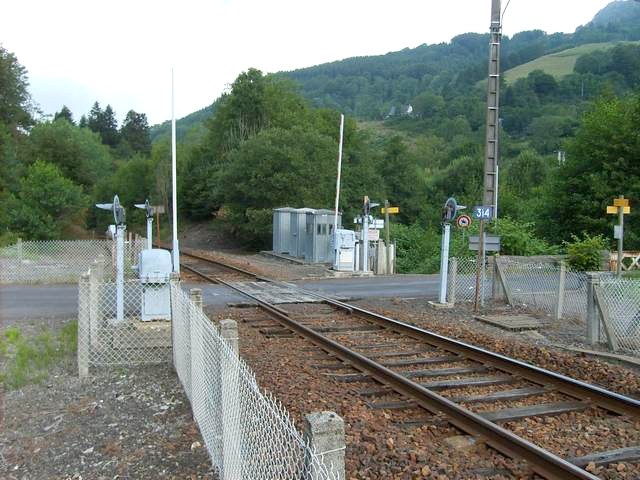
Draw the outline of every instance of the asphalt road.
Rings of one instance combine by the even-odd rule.
[[[55,320],[64,320],[77,318],[78,293],[76,284],[62,284],[58,285],[0,285],[0,327],[32,320],[46,319]],[[395,297],[410,298],[414,297],[437,298],[439,286],[439,275],[400,275],[390,276],[312,280],[292,282],[306,289],[332,296],[351,299]],[[185,283],[184,289],[196,287],[203,289],[203,300],[205,305],[223,307],[229,303],[247,302],[246,298],[220,285]]]

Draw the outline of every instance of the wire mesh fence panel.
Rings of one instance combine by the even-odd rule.
[[[459,302],[472,302],[475,300],[477,267],[477,260],[474,258],[453,258],[449,260],[449,270],[447,292],[448,302],[452,303]],[[480,296],[485,302],[492,297],[493,272],[487,261],[484,265],[484,273],[481,269],[480,288]]]
[[[607,338],[607,328],[613,336],[619,350],[627,351],[636,355],[640,353],[640,281],[628,279],[607,278],[601,279],[598,287],[600,304],[604,311],[605,318],[602,317],[600,339]]]
[[[587,276],[585,272],[575,271],[567,269],[565,277],[564,295],[562,309],[562,318],[577,321],[582,325],[586,321],[587,307]]]
[[[113,278],[115,270],[115,243],[111,240],[54,240],[50,241],[21,241],[8,247],[0,248],[0,283],[62,283],[77,282],[81,274],[87,271],[95,259],[103,258],[106,266],[104,273],[107,278]],[[125,243],[125,276],[132,278],[136,275],[132,267],[137,263],[138,255],[145,245],[145,240],[139,237]]]
[[[554,263],[526,263],[518,261],[511,261],[502,257],[498,259],[504,280],[510,290],[512,301],[517,304],[532,310],[546,313],[551,315],[555,313],[557,307],[560,277],[560,267]]]
[[[85,368],[111,366],[127,366],[149,364],[167,363],[171,361],[171,327],[166,315],[156,314],[157,319],[153,319],[153,309],[149,305],[151,300],[156,311],[164,296],[165,310],[170,313],[169,301],[170,297],[169,284],[144,284],[136,280],[124,282],[121,291],[115,282],[106,282],[94,272],[81,279],[79,289],[79,308],[78,343],[79,359],[85,362]]]
[[[260,391],[254,376],[248,366],[242,361],[213,324],[176,283],[170,287],[173,314],[174,364],[179,377],[191,400],[193,412],[214,466],[222,478],[299,479],[335,479],[335,475],[324,466],[319,455],[315,454],[306,443],[286,411],[276,399]]]

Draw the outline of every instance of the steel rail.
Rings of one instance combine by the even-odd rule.
[[[331,305],[349,312],[358,314],[379,325],[407,335],[417,340],[422,341],[447,351],[461,355],[484,364],[489,364],[498,369],[544,386],[553,385],[558,391],[581,400],[586,400],[605,409],[618,414],[640,417],[640,401],[570,377],[518,360],[457,340],[435,333],[335,299],[309,290],[297,287],[302,292],[320,299]],[[204,257],[187,254],[204,261],[226,265]],[[256,276],[259,280],[276,283],[273,279]],[[242,271],[250,275],[251,272]],[[211,281],[211,277],[204,277]]]
[[[530,463],[532,469],[540,475],[551,480],[564,480],[575,479],[596,480],[597,477],[571,463],[493,423],[484,418],[411,380],[297,322],[289,317],[288,313],[223,280],[198,272],[199,275],[213,282],[223,284],[254,301],[283,325],[307,339],[322,349],[332,353],[383,384],[389,386],[398,393],[414,399],[415,403],[435,414],[444,413],[452,424],[466,433],[483,438],[486,443],[507,456],[524,459]]]
[[[323,295],[306,291],[304,292],[314,295],[332,305],[347,311],[362,315],[376,324],[390,329],[450,352],[455,353],[484,364],[489,364],[500,370],[507,372],[543,386],[552,385],[559,391],[582,400],[586,400],[614,413],[636,417],[640,417],[640,401],[570,377],[518,360],[411,325],[359,307],[332,299]]]
[[[218,265],[223,267],[254,278],[259,281],[272,282],[272,280],[236,266],[219,261],[186,251],[183,249],[181,252],[183,255],[204,261]]]

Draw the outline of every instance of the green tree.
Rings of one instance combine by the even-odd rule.
[[[38,160],[28,168],[26,175],[20,182],[17,194],[9,199],[9,228],[14,231],[29,239],[49,239],[60,238],[70,226],[81,223],[86,210],[88,200],[79,186],[74,185],[72,181],[64,177],[61,172],[56,166]]]
[[[63,105],[60,111],[55,113],[54,117],[54,121],[62,118],[63,119],[67,120],[69,123],[74,124],[72,113],[69,108],[65,105]]]
[[[415,114],[421,117],[430,118],[439,114],[445,107],[445,102],[442,96],[433,93],[428,91],[425,91],[417,96],[412,100],[412,104]]]
[[[92,107],[87,118],[87,127],[94,132],[99,134],[103,144],[113,147],[117,145],[119,140],[117,122],[114,111],[110,105],[107,105],[103,111],[96,100]]]
[[[137,112],[130,110],[127,114],[123,122],[120,132],[121,141],[127,145],[134,153],[149,155],[151,151],[150,129],[148,123],[146,114]]]
[[[31,102],[31,98],[28,89],[27,71],[18,61],[15,55],[4,48],[0,44],[0,123],[5,125],[12,132],[16,132],[17,129],[28,129],[33,123],[32,113],[34,108]]]
[[[383,159],[381,170],[384,181],[386,197],[393,203],[401,206],[400,220],[409,221],[416,218],[421,208],[421,200],[419,194],[423,188],[421,184],[416,160],[409,152],[407,145],[403,142],[402,138],[396,135],[390,138],[383,147]]]
[[[290,205],[303,205],[327,208],[331,206],[335,185],[335,164],[336,144],[334,140],[313,131],[296,127],[289,130],[277,128],[263,130],[255,136],[249,139],[230,154],[229,165],[222,178],[223,193],[228,214],[233,215],[234,225],[244,236],[246,240],[251,240],[257,243],[267,243],[270,223],[266,224],[266,229],[256,225],[251,221],[251,215],[257,215],[259,210],[266,210],[270,212],[272,208]]]
[[[152,160],[147,156],[136,155],[129,159],[119,161],[113,174],[100,180],[96,185],[92,196],[97,204],[113,198],[115,194],[119,195],[121,203],[127,207],[127,225],[143,227],[145,223],[145,215],[142,210],[131,208],[132,204],[144,202],[147,198],[157,203],[158,196],[155,190],[153,166]],[[92,209],[91,216],[96,222],[98,230],[103,230],[107,224],[98,222],[97,219],[104,221],[105,217],[96,215],[97,211]]]
[[[103,113],[103,117],[101,123],[101,129],[100,133],[103,143],[111,147],[117,146],[119,139],[119,135],[117,121],[115,117],[115,113],[110,105],[107,105]]]
[[[99,137],[90,130],[74,126],[65,120],[60,119],[53,122],[47,122],[39,124],[33,128],[26,146],[24,155],[27,163],[42,161],[57,165],[64,176],[88,189],[96,183],[96,181],[108,175],[111,171],[112,163],[109,151],[100,141]]]
[[[553,239],[569,240],[571,234],[585,231],[592,235],[600,234],[610,238],[612,219],[605,214],[605,207],[616,197],[622,194],[631,199],[632,206],[640,197],[640,137],[637,132],[640,121],[640,99],[637,95],[621,99],[605,98],[598,101],[590,111],[586,113],[574,139],[568,145],[566,161],[554,177],[552,196],[554,200],[547,205],[547,217],[556,221],[548,223],[548,235]],[[640,249],[640,235],[637,230],[640,225],[640,213],[637,208],[632,208],[632,213],[625,218],[625,246],[631,249]]]

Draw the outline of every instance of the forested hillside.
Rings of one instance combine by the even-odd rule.
[[[437,270],[441,205],[452,195],[465,205],[474,205],[481,199],[486,95],[484,85],[489,36],[463,33],[446,44],[419,47],[376,57],[358,58],[270,76],[252,68],[240,73],[230,89],[213,104],[178,121],[179,201],[182,219],[217,223],[244,244],[262,248],[269,245],[272,208],[288,205],[333,208],[340,111],[347,113],[341,205],[347,227],[367,194],[375,201],[388,200],[402,208],[392,232],[399,245],[401,270],[427,272]],[[640,22],[630,23],[640,6],[628,0],[605,8],[594,21],[571,34],[548,35],[540,31],[524,32],[505,39],[502,59],[505,70],[549,54],[580,45],[606,42],[607,48],[578,49],[573,69],[560,76],[536,69],[502,87],[499,223],[491,227],[503,237],[503,253],[528,255],[561,251],[574,234],[609,246],[612,222],[603,211],[613,197],[624,193],[634,205],[640,198],[640,45],[616,42],[640,39]],[[63,107],[53,120],[37,120],[29,97],[26,71],[9,51],[1,50],[0,69],[3,90],[16,92],[0,110],[0,198],[3,204],[0,227],[4,237],[52,238],[77,235],[85,229],[102,228],[107,219],[90,206],[96,201],[104,202],[118,192],[126,207],[150,197],[151,203],[170,204],[170,150],[168,122],[150,129],[143,114],[131,111],[119,127],[111,107],[97,104],[75,124],[72,112]],[[627,221],[626,247],[640,249],[640,219],[634,207]],[[455,255],[469,254],[460,232],[455,231],[452,248]],[[129,207],[132,228],[142,215]]]
[[[421,104],[419,95],[427,91],[442,96],[447,100],[457,97],[486,77],[488,52],[487,48],[488,34],[463,34],[453,38],[448,44],[426,45],[378,56],[358,57],[284,73],[301,84],[301,92],[314,106],[333,108],[362,119],[383,119],[390,115],[400,115],[407,105]],[[538,30],[519,33],[511,37],[504,36],[502,46],[502,67],[505,71],[544,55],[584,44],[628,40],[640,40],[640,4],[629,0],[621,2],[614,2],[598,13],[593,22],[576,30],[573,34],[547,34]]]

